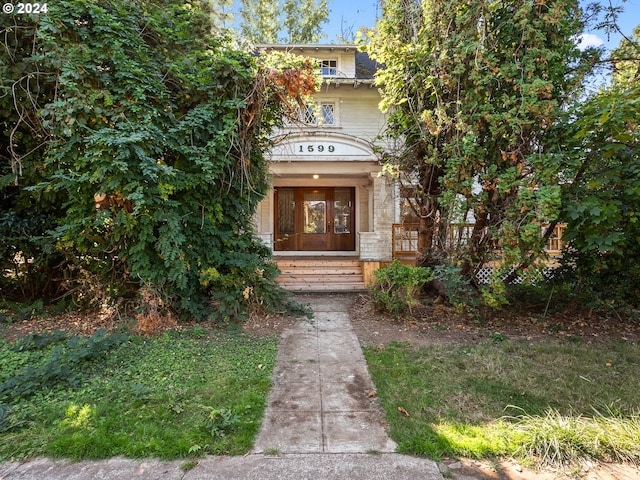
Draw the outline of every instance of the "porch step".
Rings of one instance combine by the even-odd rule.
[[[282,258],[275,260],[282,273],[277,279],[281,286],[291,291],[302,292],[361,291],[365,290],[364,277],[359,259],[317,257],[319,258]]]

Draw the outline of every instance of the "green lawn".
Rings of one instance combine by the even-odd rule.
[[[590,344],[574,343],[539,343],[513,342],[501,339],[470,345],[437,345],[418,349],[405,344],[392,344],[385,349],[365,348],[365,353],[374,382],[391,426],[390,434],[398,444],[400,452],[428,456],[435,459],[447,456],[487,457],[510,455],[529,459],[532,463],[569,464],[585,457],[609,460],[640,460],[640,345],[623,341]]]
[[[53,340],[50,344],[38,337],[29,344],[10,345],[0,340],[0,461],[35,456],[48,456],[81,459],[96,459],[117,456],[173,459],[206,454],[243,454],[249,450],[262,418],[277,348],[277,338],[256,338],[243,334],[229,335],[197,327],[184,333],[169,332],[152,339],[138,336],[118,338],[110,343],[105,336],[90,345],[78,338]],[[85,353],[96,350],[94,357]]]

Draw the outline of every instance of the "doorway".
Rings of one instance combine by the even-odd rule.
[[[351,187],[276,187],[275,192],[275,240],[274,251],[355,251],[355,236],[354,232],[355,218],[355,189]]]

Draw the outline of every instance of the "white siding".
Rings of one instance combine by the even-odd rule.
[[[337,61],[337,76],[325,78],[319,92],[313,96],[317,104],[330,103],[334,105],[335,121],[333,125],[313,125],[295,124],[278,134],[291,133],[273,152],[273,161],[270,168],[275,186],[352,186],[356,188],[356,249],[364,260],[387,260],[391,258],[391,246],[392,224],[397,213],[393,184],[387,178],[377,176],[382,168],[370,147],[384,131],[387,117],[379,110],[380,95],[372,80],[356,79],[355,47],[326,46],[318,47],[306,45],[289,47],[268,47],[284,49],[308,57]],[[273,239],[273,195],[272,190],[258,208],[256,223],[257,229],[263,239],[268,242]],[[308,144],[314,142],[333,142],[336,151],[334,156],[316,154],[319,149],[298,152],[299,146],[296,142]],[[343,143],[352,146],[343,152],[340,148]],[[317,181],[312,179],[313,174],[319,174]],[[293,144],[295,148],[290,151],[286,149]]]

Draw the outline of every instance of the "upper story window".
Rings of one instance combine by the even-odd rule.
[[[300,116],[302,122],[308,125],[317,125],[332,126],[336,125],[336,117],[335,104],[330,102],[323,102],[319,104],[311,104],[301,109]]]
[[[332,103],[322,103],[320,106],[320,111],[324,126],[325,125],[335,125],[335,105]]]
[[[333,76],[337,75],[337,60],[320,60],[320,68],[322,76]]]

